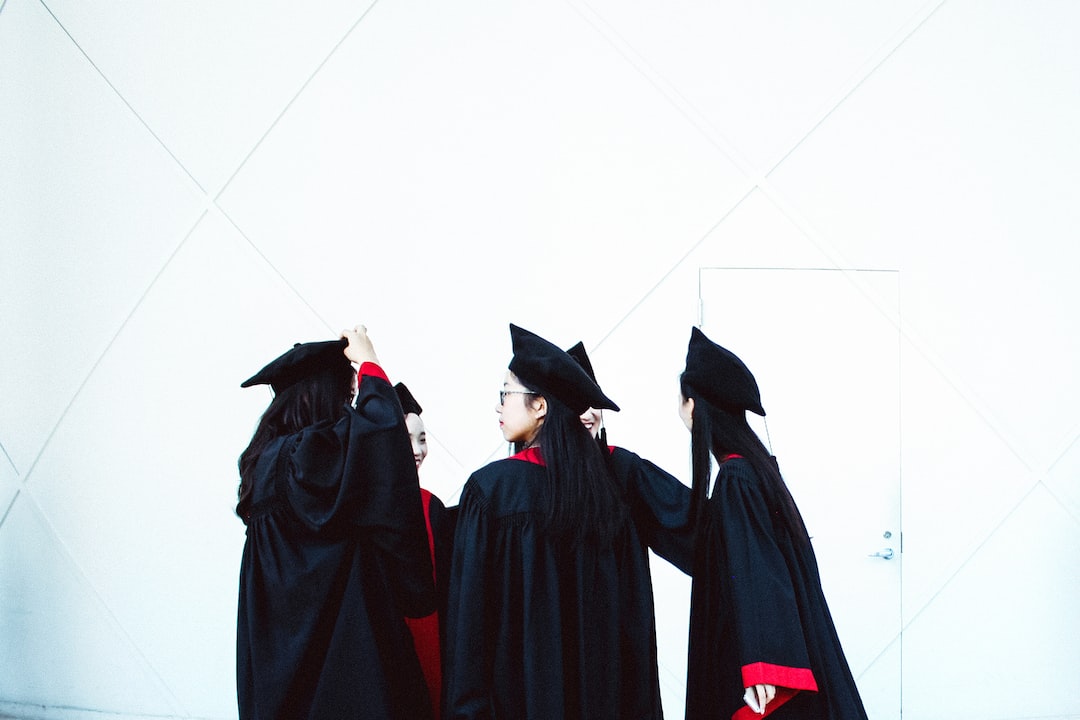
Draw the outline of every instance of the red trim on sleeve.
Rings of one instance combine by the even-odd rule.
[[[360,365],[358,376],[358,382],[362,382],[365,377],[378,377],[389,383],[389,379],[382,368],[378,364],[371,362],[365,362]]]
[[[760,662],[744,665],[742,669],[743,688],[761,684],[766,684],[798,690],[818,691],[818,687],[810,669],[806,668],[795,668]]]
[[[766,705],[765,713],[761,714],[754,712],[748,705],[744,705],[732,715],[732,720],[759,720],[770,715],[789,700],[793,698],[800,691],[785,687],[777,687],[774,699]]]
[[[773,685],[777,688],[774,700],[768,703],[764,715],[755,712],[746,704],[732,715],[732,720],[751,720],[766,717],[795,696],[801,691],[817,691],[818,687],[811,670],[807,668],[795,668],[760,662],[742,666],[743,687],[746,688],[761,684]]]

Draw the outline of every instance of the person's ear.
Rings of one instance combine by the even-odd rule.
[[[540,395],[535,397],[533,408],[536,419],[542,419],[546,416],[547,408],[546,398],[542,395]]]
[[[682,398],[681,393],[682,403],[679,409],[679,415],[687,429],[692,431],[695,402],[693,398]]]

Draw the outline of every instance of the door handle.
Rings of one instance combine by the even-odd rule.
[[[894,552],[892,548],[885,548],[875,553],[868,555],[868,557],[874,557],[881,558],[885,560],[890,560],[894,557]]]

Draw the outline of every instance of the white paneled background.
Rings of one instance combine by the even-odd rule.
[[[469,472],[504,451],[493,410],[514,322],[565,345],[584,340],[604,387],[625,411],[607,418],[612,439],[686,477],[688,439],[675,414],[676,378],[698,310],[701,268],[781,268],[891,271],[899,286],[899,456],[903,542],[900,628],[857,675],[878,718],[1080,718],[1080,332],[1080,237],[1080,3],[1070,0],[550,0],[325,0],[306,2],[0,0],[0,335],[6,347],[0,393],[0,714],[28,718],[233,718],[235,601],[243,526],[233,514],[237,459],[269,397],[264,389],[240,391],[239,382],[295,341],[325,339],[358,322],[366,323],[391,379],[406,381],[423,405],[432,448],[420,481],[451,504]],[[668,717],[682,717],[687,581],[657,562],[663,690]],[[840,424],[820,454],[857,458]],[[799,347],[789,362],[830,347]]]

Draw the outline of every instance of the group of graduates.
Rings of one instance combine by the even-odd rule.
[[[533,333],[511,324],[512,355],[496,407],[502,432],[514,453],[473,472],[453,509],[419,487],[417,471],[427,451],[420,406],[403,384],[391,385],[363,325],[343,332],[339,340],[297,344],[242,385],[270,384],[274,395],[240,461],[239,515],[248,528],[240,575],[237,642],[237,683],[240,720],[373,719],[645,720],[662,718],[649,549],[693,577],[685,718],[777,718],[866,719],[866,715],[827,607],[808,533],[774,459],[747,423],[746,412],[764,415],[757,383],[743,361],[693,327],[680,384],[680,416],[691,433],[691,487],[631,451],[606,444],[599,411],[620,409],[600,388],[581,343],[566,351]]]

